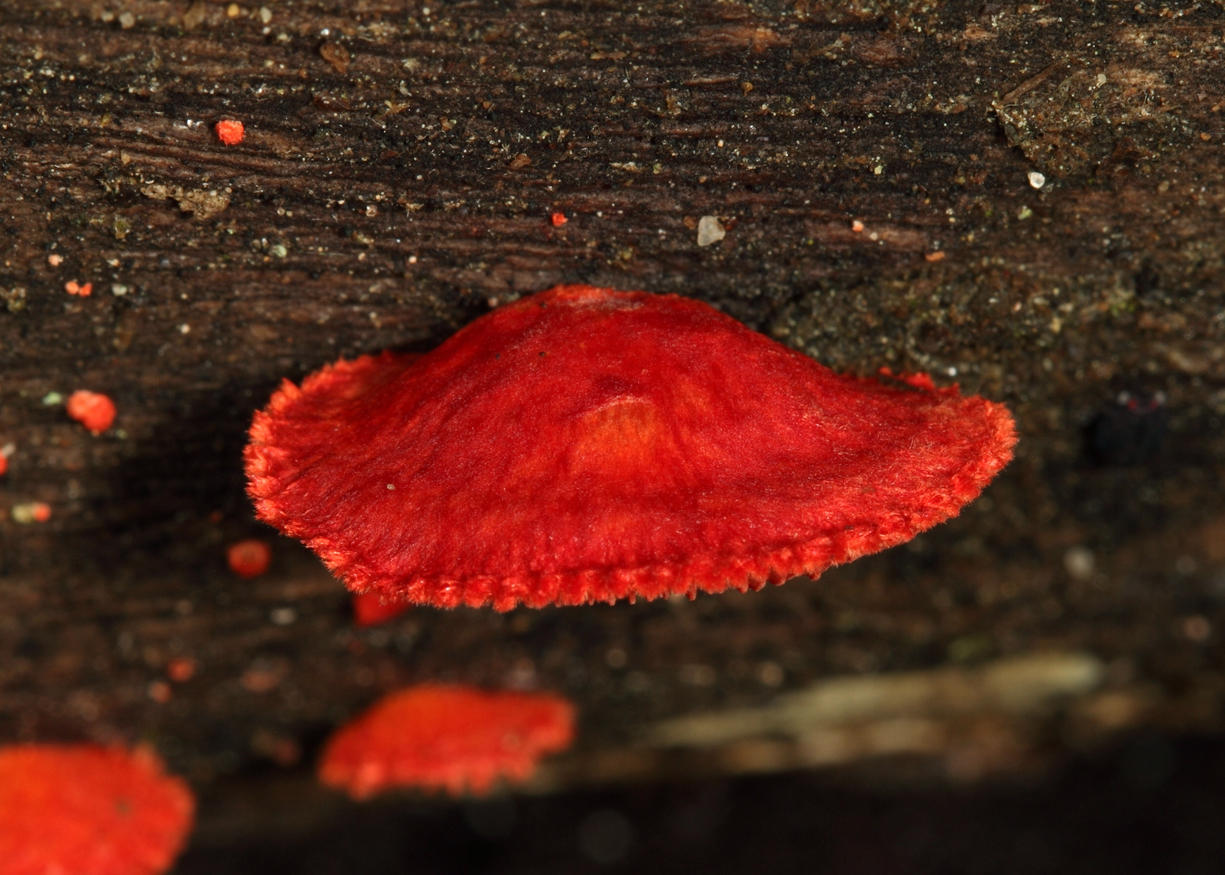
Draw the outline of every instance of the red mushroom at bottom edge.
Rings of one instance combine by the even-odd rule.
[[[960,512],[1011,458],[1014,422],[1004,405],[939,388],[917,375],[887,382],[839,375],[694,299],[566,285],[517,301],[476,320],[427,355],[409,358],[387,353],[328,366],[296,386],[286,381],[254,420],[245,454],[248,488],[260,518],[307,543],[354,592],[375,592],[385,599],[443,607],[492,605],[498,610],[758,588],[893,546]]]
[[[142,748],[134,751],[91,745],[22,744],[0,748],[0,875],[45,875],[59,873],[78,875],[155,875],[169,869],[183,844],[193,818],[194,800],[185,782],[165,773],[160,760],[151,752]]]
[[[487,793],[499,779],[520,783],[529,777],[541,756],[568,748],[574,736],[574,708],[568,701],[554,694],[486,691],[460,686],[422,684],[391,693],[333,735],[326,744],[318,769],[321,782],[346,791],[354,798],[363,799],[389,788],[406,787],[444,791],[452,795]]]

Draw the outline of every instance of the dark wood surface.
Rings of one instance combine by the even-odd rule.
[[[824,765],[958,782],[1034,774],[1139,734],[1217,733],[1225,713],[1225,500],[1225,86],[1225,12],[1219,3],[531,3],[0,3],[0,446],[9,453],[0,506],[0,739],[150,742],[205,795],[200,828],[216,848],[250,833],[262,815],[235,817],[255,781],[310,823],[333,809],[308,778],[320,738],[383,691],[420,679],[557,690],[583,712],[580,742],[536,784],[546,794],[622,780],[693,779]],[[840,371],[919,370],[1010,405],[1022,433],[1015,462],[961,517],[885,554],[757,594],[537,612],[415,611],[380,629],[355,630],[344,591],[305,550],[253,521],[239,460],[251,414],[284,376],[295,380],[332,359],[391,347],[426,350],[493,305],[565,281],[695,295]],[[885,704],[847,719],[821,712],[808,730],[658,745],[665,720],[751,708],[768,723],[782,696],[832,681],[859,680]],[[114,429],[95,437],[67,418],[62,399],[78,387],[109,393],[120,410]],[[1042,667],[1022,708],[1001,703],[981,672],[1034,657]],[[225,568],[224,547],[251,535],[269,539],[275,554],[268,575],[243,582]],[[212,131],[222,117],[245,122],[246,140],[227,148]],[[951,684],[961,690],[951,708],[905,705]],[[727,237],[699,247],[700,217],[717,216]],[[173,659],[195,664],[189,681],[167,680]],[[50,505],[48,522],[21,522],[33,501]],[[93,283],[90,297],[68,295],[67,282]]]

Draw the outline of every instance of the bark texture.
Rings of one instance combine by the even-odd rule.
[[[1225,724],[1225,375],[1225,12],[1220,3],[766,2],[690,3],[200,2],[7,2],[0,2],[0,443],[9,467],[0,486],[0,740],[148,740],[204,793],[200,845],[186,868],[269,824],[271,807],[239,816],[253,793],[292,803],[294,830],[332,817],[334,802],[304,783],[322,735],[387,689],[418,680],[545,688],[572,697],[584,716],[580,745],[539,779],[542,793],[613,779],[720,775],[821,765],[968,780],[1056,765],[1140,733],[1170,740]],[[253,521],[239,461],[251,415],[283,377],[298,378],[332,359],[393,347],[424,351],[491,306],[563,281],[695,295],[840,371],[921,371],[1010,405],[1022,432],[1016,460],[976,504],[910,545],[765,592],[685,601],[511,613],[414,611],[383,627],[354,629],[345,592],[305,551]],[[114,428],[96,437],[66,417],[64,399],[77,388],[108,393],[119,409]],[[225,546],[254,535],[274,545],[271,571],[247,582],[227,571]],[[226,147],[213,131],[219,119],[242,120],[246,139]],[[698,817],[713,842],[722,820]]]

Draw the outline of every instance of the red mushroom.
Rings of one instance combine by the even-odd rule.
[[[250,579],[261,576],[269,567],[271,560],[271,549],[266,542],[259,539],[244,539],[230,545],[226,551],[227,563],[232,572],[245,579]]]
[[[358,800],[393,787],[414,787],[459,795],[466,791],[486,794],[499,779],[523,782],[530,776],[541,756],[567,748],[573,739],[574,708],[562,697],[541,693],[494,692],[455,686],[424,684],[390,694],[346,726],[337,731],[327,743],[318,768],[321,782],[344,790]]]
[[[327,366],[297,386],[286,381],[254,420],[245,457],[250,492],[260,518],[305,541],[354,592],[374,591],[387,599],[446,607],[572,604],[759,588],[893,546],[958,513],[1011,458],[1015,427],[1006,407],[950,388],[929,390],[918,376],[886,383],[835,373],[695,300],[567,285],[520,300],[478,319],[427,355],[411,359],[388,353]]]
[[[153,875],[168,870],[179,852],[193,819],[194,800],[185,783],[165,773],[158,757],[146,750],[129,751],[90,745],[29,745],[0,747],[0,875],[48,875],[52,873],[100,875]]]

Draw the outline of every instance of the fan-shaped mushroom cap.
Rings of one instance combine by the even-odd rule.
[[[574,710],[567,701],[553,694],[485,691],[465,687],[425,684],[392,693],[330,737],[319,765],[320,780],[361,799],[392,787],[414,787],[459,795],[466,791],[484,795],[498,779],[527,780],[541,756],[567,748],[573,739]]]
[[[436,606],[538,606],[759,588],[897,544],[956,514],[1009,461],[1015,438],[1013,420],[1004,406],[951,389],[925,389],[921,379],[887,383],[836,374],[694,299],[566,285],[519,301],[476,320],[429,354],[412,358],[386,353],[328,366],[296,386],[286,381],[254,420],[245,463],[258,516],[308,544],[351,589]]]
[[[190,827],[194,808],[192,795],[182,780],[166,775],[158,758],[147,750],[129,751],[90,745],[27,745],[0,747],[0,875],[47,875],[51,873],[76,873],[92,875],[153,875],[169,869]]]

